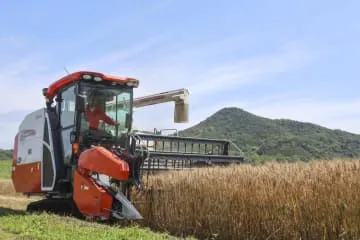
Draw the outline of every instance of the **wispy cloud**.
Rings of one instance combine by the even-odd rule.
[[[203,51],[199,51],[199,49],[194,49],[195,54],[191,56],[191,50],[187,49],[185,53],[178,49],[170,54],[136,66],[130,67],[119,67],[118,72],[132,73],[132,75],[138,76],[141,81],[141,89],[139,89],[139,95],[168,89],[185,87],[189,89],[193,96],[197,96],[210,95],[214,92],[219,92],[243,85],[256,84],[263,81],[268,81],[270,76],[300,69],[311,62],[316,57],[310,49],[300,44],[294,44],[292,43],[281,46],[269,53],[260,53],[254,56],[244,57],[232,61],[215,58],[222,51],[226,52],[231,50],[227,44],[231,41],[227,40],[219,43],[212,43],[217,46],[212,53],[210,48],[202,47]],[[236,48],[236,44],[231,46]]]
[[[223,52],[227,52],[234,48],[241,48],[236,44],[237,40],[226,39],[207,44],[199,48],[194,47],[185,51],[180,48],[172,50],[171,46],[163,55],[158,54],[156,58],[150,58],[157,53],[151,50],[154,46],[161,45],[165,38],[160,36],[151,38],[127,48],[108,53],[94,59],[81,61],[77,60],[78,64],[68,67],[71,72],[84,69],[95,70],[118,75],[138,77],[141,81],[140,88],[135,91],[137,96],[185,87],[189,89],[191,94],[190,111],[190,124],[173,124],[173,103],[164,104],[137,110],[135,114],[135,125],[140,128],[149,129],[163,127],[173,127],[181,129],[197,123],[220,108],[229,104],[220,99],[207,104],[203,103],[203,98],[214,93],[225,94],[227,90],[243,85],[258,84],[269,79],[271,75],[278,74],[300,68],[311,61],[313,57],[306,47],[294,44],[281,46],[271,52],[229,61],[213,57]],[[14,60],[4,67],[0,77],[0,83],[4,86],[0,89],[1,99],[15,99],[11,102],[5,101],[0,102],[0,112],[11,118],[13,111],[32,111],[44,105],[41,89],[65,74],[58,69],[52,74],[51,68],[43,67],[49,58],[45,55],[33,54],[21,59]],[[16,131],[15,125],[9,125],[6,137],[10,142]],[[6,128],[6,121],[2,121],[2,128]],[[19,124],[20,119],[13,121]]]
[[[57,72],[51,72],[44,66],[47,59],[37,55],[30,55],[12,61],[0,69],[0,85],[1,83],[0,94],[1,98],[0,105],[0,113],[4,113],[13,111],[34,110],[44,105],[43,98],[41,92],[42,88],[46,87],[53,81],[62,76]]]
[[[79,60],[77,61],[82,63],[80,63],[67,67],[72,72],[80,70],[90,70],[95,71],[95,70],[108,73],[112,72],[116,69],[121,65],[125,63],[129,60],[139,57],[145,51],[150,49],[154,45],[159,42],[162,36],[158,36],[149,38],[144,41],[128,46],[122,48],[100,56],[99,57],[95,56],[90,59],[87,58],[81,61]],[[120,73],[115,73],[118,75]]]
[[[211,64],[204,66],[199,56],[200,52],[197,52],[197,64],[190,60],[188,65],[186,59],[177,59],[177,61],[173,61],[171,66],[167,66],[163,61],[151,64],[146,68],[138,71],[139,75],[144,76],[143,82],[143,86],[147,93],[177,88],[186,87],[190,90],[190,123],[186,124],[176,124],[172,123],[173,106],[170,104],[137,110],[137,125],[150,129],[160,126],[182,128],[188,127],[197,123],[221,108],[229,106],[247,107],[255,99],[243,99],[239,96],[234,96],[235,98],[229,101],[221,97],[211,100],[203,100],[215,95],[220,96],[226,94],[227,91],[245,85],[256,85],[270,81],[271,77],[275,75],[298,70],[310,63],[316,58],[308,48],[299,44],[290,43],[279,48],[270,53],[265,54],[261,54],[231,62],[226,62],[213,60]],[[204,51],[204,56],[208,57],[210,52]],[[140,90],[141,94],[145,94],[145,90]],[[227,51],[227,47],[221,46]]]
[[[312,61],[314,57],[308,49],[295,45],[286,45],[271,53],[240,60],[233,63],[225,64],[219,64],[219,66],[206,72],[199,78],[202,80],[189,87],[195,94],[212,94],[212,93],[234,88],[243,85],[255,84],[264,81],[268,81],[270,75],[279,74],[292,71],[300,68]]]

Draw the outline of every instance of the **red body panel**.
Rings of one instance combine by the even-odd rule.
[[[41,192],[41,165],[40,161],[38,162],[19,165],[16,165],[16,162],[13,161],[12,178],[13,184],[15,188],[16,192],[31,193],[36,193]]]
[[[109,219],[110,215],[110,211],[112,208],[112,196],[107,193],[104,189],[96,184],[94,180],[90,177],[81,175],[77,170],[74,174],[74,181],[73,198],[79,210],[84,216],[89,217],[93,217],[97,218],[99,217]]]
[[[41,192],[41,172],[40,159],[39,162],[17,165],[17,161],[18,155],[17,157],[18,147],[18,140],[19,134],[17,134],[15,138],[14,145],[13,157],[12,166],[12,173],[11,175],[13,184],[16,191],[17,192],[29,193],[32,192]]]
[[[50,99],[54,97],[58,90],[76,81],[79,81],[82,75],[88,74],[98,76],[102,78],[103,80],[121,83],[125,83],[131,80],[134,80],[139,81],[134,78],[124,77],[119,77],[107,75],[101,73],[95,72],[85,71],[81,71],[79,72],[73,73],[66,76],[62,78],[50,85],[47,91],[46,96],[46,97]]]
[[[81,153],[78,162],[78,166],[89,171],[95,172],[109,176],[116,179],[125,181],[129,179],[129,167],[128,163],[121,159],[111,152],[103,147],[97,146],[89,149]]]

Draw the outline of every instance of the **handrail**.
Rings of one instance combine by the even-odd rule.
[[[136,134],[140,136],[141,136],[143,140],[147,140],[147,139],[151,138],[151,140],[157,139],[160,140],[183,140],[188,141],[197,142],[197,141],[205,144],[205,142],[207,142],[215,144],[215,143],[222,144],[230,143],[230,141],[228,140],[222,139],[218,139],[200,138],[187,137],[173,136],[168,136],[151,134],[139,133]]]

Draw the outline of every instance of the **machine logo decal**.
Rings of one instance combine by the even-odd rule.
[[[20,141],[24,141],[27,138],[31,136],[32,136],[36,135],[36,131],[33,129],[28,129],[20,131],[19,135],[20,139]]]

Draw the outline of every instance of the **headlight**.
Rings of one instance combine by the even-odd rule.
[[[88,74],[84,74],[83,76],[82,74],[82,78],[86,80],[88,80],[92,79],[92,76]]]
[[[97,76],[95,76],[94,79],[94,81],[99,82],[103,80],[101,77]]]
[[[139,83],[139,81],[135,79],[133,79],[129,80],[126,84],[127,86],[134,87],[138,87]]]

